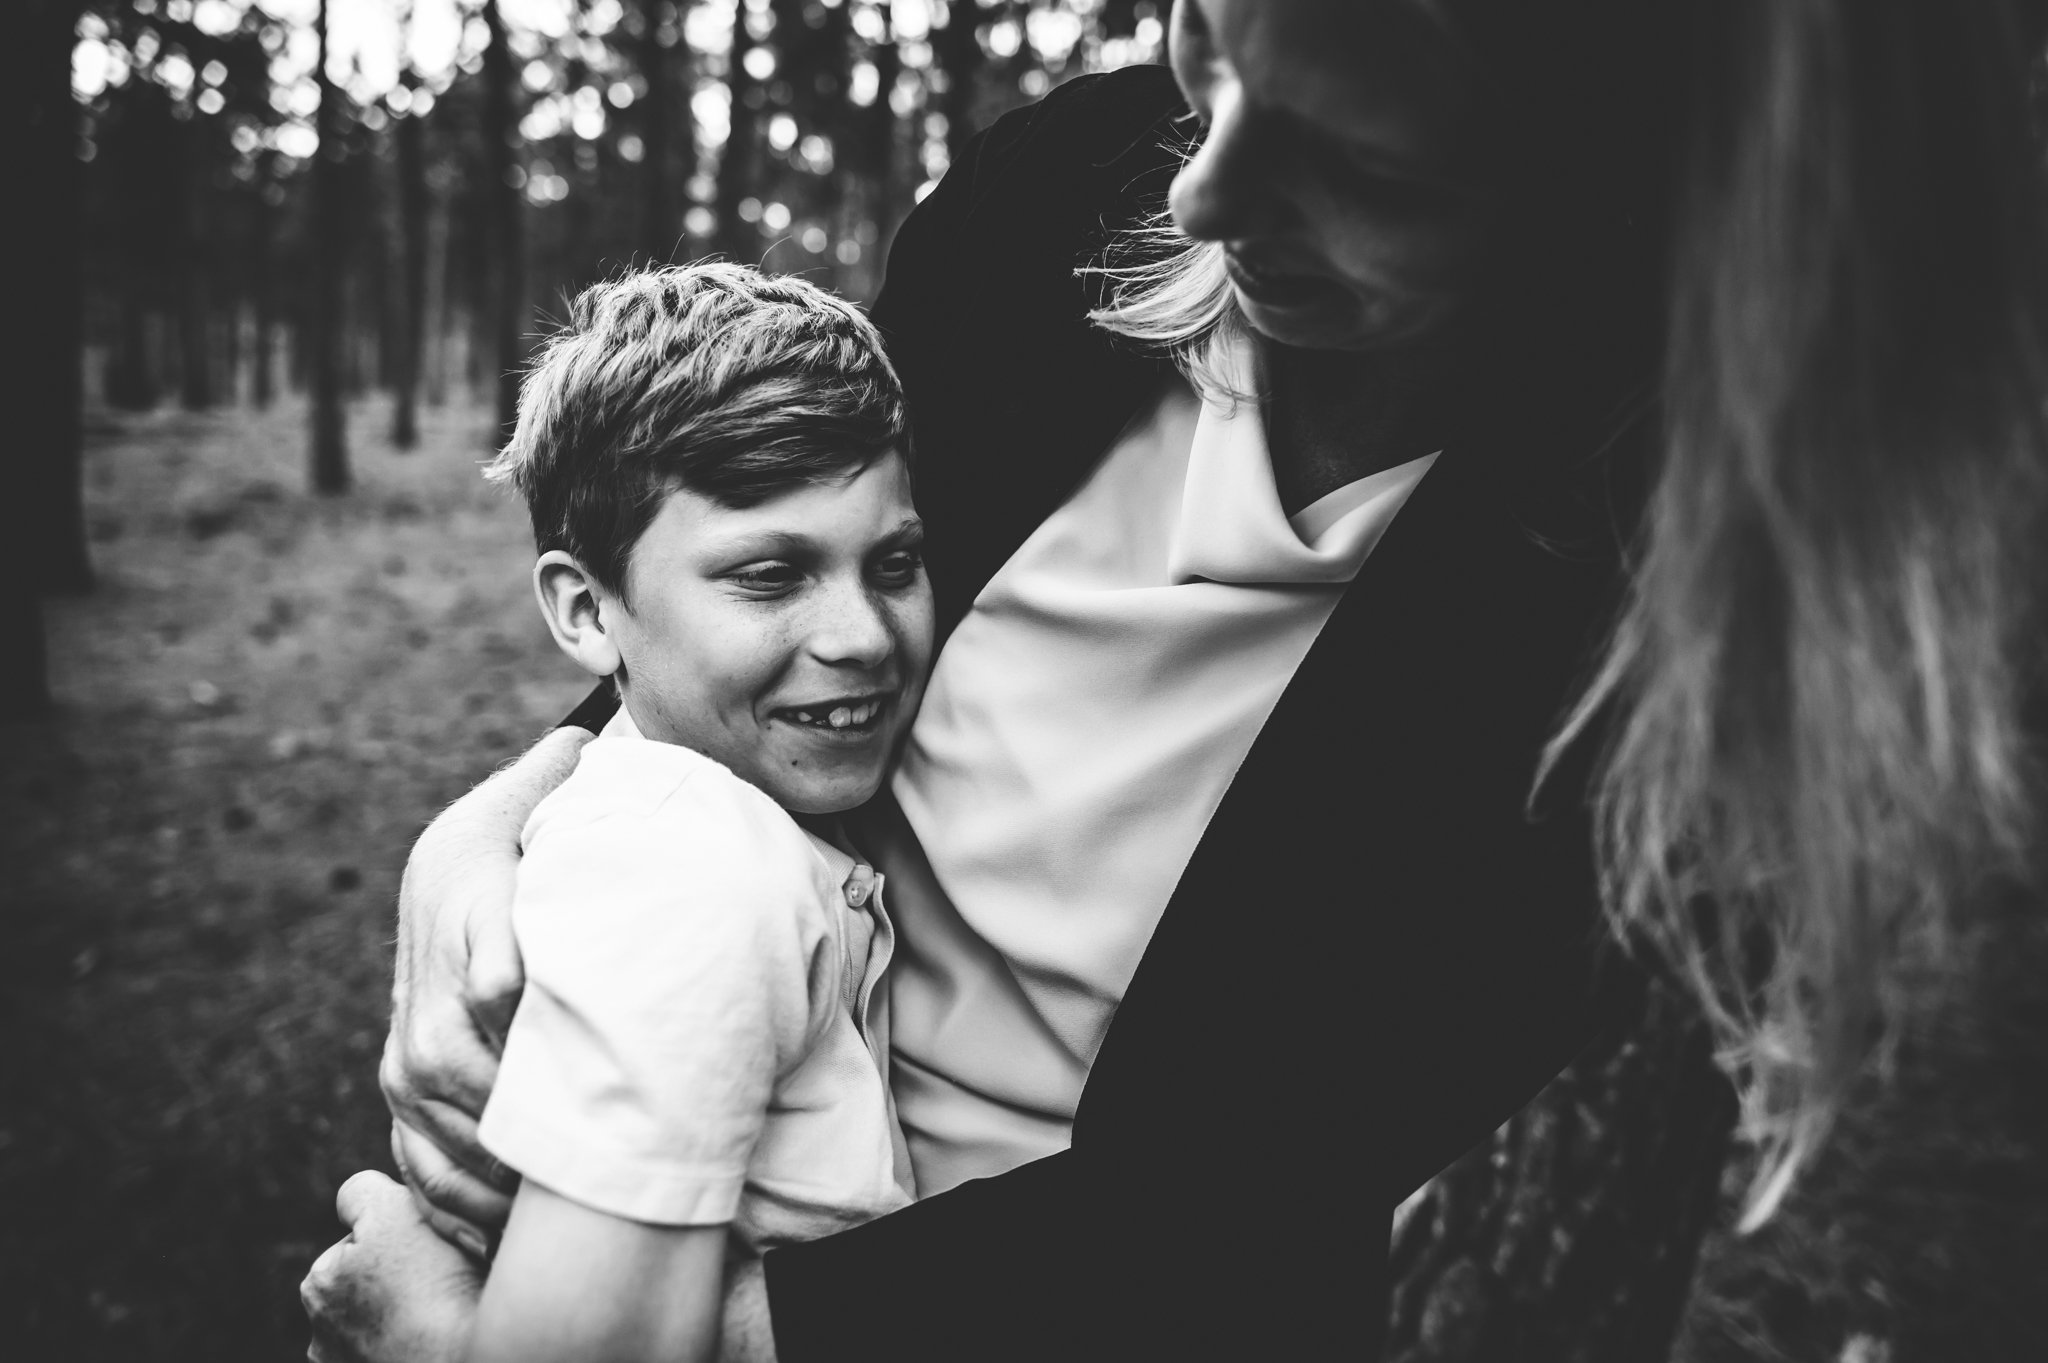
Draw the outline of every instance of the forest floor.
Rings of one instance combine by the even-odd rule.
[[[544,730],[589,688],[546,637],[526,582],[532,555],[522,508],[478,476],[490,425],[481,409],[426,410],[418,450],[393,451],[381,401],[350,411],[356,487],[341,498],[308,495],[304,408],[96,418],[87,443],[88,526],[100,585],[89,597],[48,603],[54,721],[0,729],[0,843],[7,869],[0,929],[0,1207],[0,1353],[17,1360],[281,1360],[304,1356],[305,1332],[295,1287],[316,1254],[339,1235],[332,1194],[350,1171],[391,1165],[375,1070],[386,1024],[395,896],[405,850],[434,812]]]
[[[588,687],[545,637],[524,582],[530,552],[522,511],[476,476],[489,425],[478,409],[427,411],[420,449],[400,454],[384,438],[386,407],[373,400],[351,411],[356,489],[336,499],[306,493],[303,408],[94,418],[87,449],[89,519],[99,590],[48,606],[56,716],[0,729],[0,1339],[10,1360],[276,1362],[304,1354],[297,1281],[334,1238],[333,1189],[355,1168],[390,1166],[375,1069],[386,1020],[394,896],[406,847],[433,813],[562,715]],[[2037,914],[1999,927],[1954,1007],[1903,1057],[1895,1083],[1859,1104],[1824,1163],[1777,1223],[1755,1237],[1712,1237],[1678,1354],[1684,1363],[2006,1363],[2048,1355],[2048,949]]]

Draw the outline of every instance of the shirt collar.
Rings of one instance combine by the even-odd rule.
[[[1227,405],[1205,399],[1195,429],[1179,518],[1169,550],[1169,570],[1174,583],[1198,580],[1247,585],[1331,585],[1352,581],[1390,521],[1438,457],[1435,453],[1377,472],[1339,488],[1289,518],[1282,510],[1258,406],[1249,400]]]
[[[625,706],[621,703],[600,733],[600,737],[641,739],[645,737],[630,716]]]

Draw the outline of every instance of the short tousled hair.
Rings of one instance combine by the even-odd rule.
[[[490,481],[513,485],[527,501],[538,551],[562,550],[622,600],[630,554],[668,494],[680,486],[732,507],[750,506],[802,485],[858,472],[894,451],[909,459],[907,408],[877,331],[856,306],[806,281],[721,261],[639,271],[587,288],[573,301],[568,325],[547,340],[522,384],[515,430],[502,452],[483,470]]]

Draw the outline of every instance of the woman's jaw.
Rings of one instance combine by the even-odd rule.
[[[1174,9],[1171,48],[1175,74],[1205,129],[1202,145],[1177,175],[1168,201],[1176,223],[1190,238],[1221,243],[1234,297],[1254,330],[1280,343],[1304,349],[1383,350],[1435,336],[1460,308],[1469,286],[1490,207],[1484,176],[1474,169],[1472,81],[1462,52],[1442,28],[1395,0],[1333,7],[1307,0],[1186,0]]]
[[[1231,244],[1224,249],[1224,260],[1237,306],[1252,329],[1267,339],[1299,349],[1371,352],[1398,348],[1437,337],[1448,327],[1463,298],[1459,292],[1420,293],[1374,286],[1369,282],[1346,278],[1331,270],[1275,267],[1255,243]]]

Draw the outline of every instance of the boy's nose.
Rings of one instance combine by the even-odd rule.
[[[895,652],[895,637],[886,611],[866,588],[850,586],[826,593],[813,620],[809,649],[818,660],[835,666],[877,667]]]

